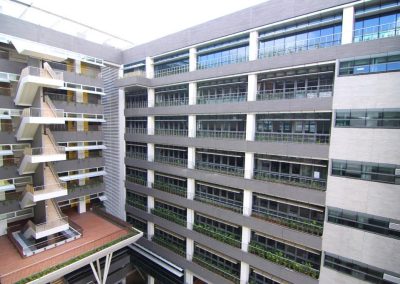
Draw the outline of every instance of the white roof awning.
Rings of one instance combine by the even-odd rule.
[[[50,46],[26,40],[14,38],[11,41],[18,53],[29,56],[44,59],[55,61],[63,61],[67,59],[68,55],[62,52],[58,49],[50,47]]]

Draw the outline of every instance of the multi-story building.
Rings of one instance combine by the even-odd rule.
[[[115,83],[125,95],[126,139],[126,219],[148,234],[137,243],[184,269],[184,283],[198,283],[199,279],[211,283],[400,283],[400,206],[400,152],[398,148],[400,120],[398,88],[400,83],[400,5],[399,1],[367,1],[329,0],[325,1],[271,1],[144,44],[123,52],[124,76]]]
[[[120,268],[122,263],[129,264],[129,256],[124,255],[124,248],[142,235],[130,226],[96,209],[92,210],[94,205],[101,205],[106,198],[104,177],[106,173],[104,155],[106,148],[103,129],[107,104],[102,106],[102,99],[106,94],[108,79],[103,77],[114,68],[118,74],[118,69],[97,56],[110,57],[116,50],[65,35],[6,16],[2,14],[0,37],[0,187],[0,283],[26,283],[32,281],[39,283],[52,282],[79,268],[98,269],[96,274],[87,280],[99,279],[104,284],[108,276]],[[49,35],[50,39],[35,39],[35,33]],[[74,272],[73,279],[82,279],[82,273]],[[111,259],[119,264],[110,269]],[[68,50],[64,48],[66,42],[73,43]],[[109,276],[115,282],[121,278]]]
[[[85,209],[103,201],[108,212],[130,223],[145,235],[129,248],[135,263],[148,273],[148,283],[367,283],[400,283],[400,152],[398,148],[400,121],[400,0],[332,0],[316,1],[272,0],[264,3],[127,50],[114,49],[5,16],[0,16],[1,139],[0,196],[1,229],[0,246],[19,258],[13,244],[22,252],[21,268],[11,269],[11,262],[0,266],[0,281],[6,283],[28,276],[27,263],[46,254],[53,256],[63,247],[75,248],[87,237],[103,239],[111,222]],[[71,274],[77,268],[91,263],[95,277],[100,277],[92,262],[108,254],[105,267],[111,264],[108,251],[78,265],[43,275],[41,283],[63,277],[71,284],[91,280],[82,276],[89,266]],[[137,234],[116,244],[114,252],[142,235]],[[97,218],[100,229],[92,228],[89,218]],[[86,251],[77,251],[74,256],[84,255]],[[119,250],[117,260],[125,261]],[[91,277],[100,284],[106,280]]]

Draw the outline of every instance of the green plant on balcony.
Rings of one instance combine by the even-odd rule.
[[[183,188],[177,185],[172,184],[164,182],[156,181],[155,180],[154,187],[154,188],[177,195],[181,196],[186,197],[186,188]]]
[[[236,276],[237,272],[230,269],[225,266],[214,263],[210,260],[202,256],[196,255],[193,256],[193,261],[203,267],[218,274],[234,283],[238,283],[239,284],[240,282],[239,278]]]
[[[152,213],[155,215],[160,217],[178,224],[184,226],[186,226],[186,221],[183,216],[180,215],[172,212],[173,211],[163,208],[157,207],[153,209],[152,208]]]
[[[174,243],[159,236],[153,236],[152,239],[152,241],[182,256],[186,256],[186,250],[184,246],[180,246]]]
[[[263,245],[255,241],[251,241],[249,245],[249,252],[253,254],[257,255],[270,261],[286,267],[293,270],[307,275],[313,278],[318,279],[319,274],[318,270],[314,269],[311,263],[308,262],[304,264],[297,262],[287,258],[282,252],[278,251],[270,251]]]
[[[196,195],[195,196],[195,200],[201,202],[215,206],[221,208],[230,210],[235,212],[242,213],[243,213],[243,210],[241,206],[239,208],[239,205],[236,206],[221,202],[217,200],[212,199]]]
[[[137,176],[133,176],[127,175],[127,181],[130,182],[137,184],[146,186],[147,182],[143,177]]]
[[[230,245],[236,247],[240,248],[241,246],[241,242],[236,235],[227,232],[208,225],[200,223],[201,224],[193,224],[193,229],[198,232]]]
[[[128,205],[132,206],[145,211],[147,210],[147,208],[146,204],[144,204],[142,200],[130,197],[128,197],[127,200]]]

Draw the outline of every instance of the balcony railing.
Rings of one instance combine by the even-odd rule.
[[[160,70],[156,70],[154,73],[155,78],[160,77],[168,76],[176,74],[184,73],[189,71],[189,64],[175,67],[173,67]]]
[[[161,237],[153,235],[155,236],[152,237],[152,241],[174,252],[181,256],[186,257],[186,251],[185,247],[181,247]]]
[[[147,211],[147,205],[143,204],[143,201],[141,200],[129,197],[127,197],[126,200],[127,204],[134,207],[144,211]]]
[[[34,232],[38,233],[42,232],[58,227],[68,224],[68,217],[66,216],[59,218],[51,221],[38,224],[34,224],[33,222],[29,221],[28,222],[28,226],[31,227]]]
[[[295,99],[312,98],[329,97],[333,97],[333,85],[322,85],[320,86],[304,88],[291,88],[281,89],[269,90],[257,91],[257,100],[272,100]]]
[[[330,134],[303,133],[284,133],[264,132],[255,132],[255,140],[259,141],[278,142],[302,143],[328,144],[330,140]]]
[[[168,164],[181,167],[187,167],[188,163],[188,160],[183,158],[179,158],[170,156],[166,156],[156,155],[155,157],[155,161],[161,163]]]
[[[126,128],[125,131],[128,134],[147,134],[148,132],[147,128]]]
[[[81,190],[83,191],[93,189],[101,185],[102,184],[104,184],[103,181],[95,180],[97,181],[90,181],[85,183],[87,184],[81,185],[76,185],[76,184],[68,186],[68,190],[72,192],[76,190]]]
[[[127,109],[136,108],[147,108],[148,106],[148,102],[146,101],[128,101],[125,106]]]
[[[256,217],[264,219],[268,221],[282,225],[290,228],[296,230],[315,235],[321,236],[323,232],[323,227],[322,223],[317,221],[299,217],[292,216],[285,214],[268,210],[263,208],[257,209],[253,207],[252,215]]]
[[[154,208],[152,209],[151,210],[152,214],[173,222],[183,226],[186,226],[186,219],[185,221],[186,216],[184,217],[171,211],[167,209],[161,208]]]
[[[244,174],[244,169],[239,167],[222,164],[217,164],[201,161],[196,161],[196,168],[202,170],[203,170],[220,173],[230,175],[239,176],[243,176]]]
[[[63,118],[64,116],[64,110],[60,109],[53,109],[33,108],[25,108],[22,112],[22,117],[48,117],[53,118],[51,117]]]
[[[358,29],[354,30],[353,37],[354,35],[354,41],[357,42],[363,41],[374,40],[380,38],[395,37],[393,36],[400,35],[400,26],[397,22],[393,22],[391,23],[387,23],[379,25],[371,26]]]
[[[29,148],[25,148],[24,151],[24,155],[31,155],[29,156],[38,155],[48,155],[61,154],[65,154],[65,147],[63,146],[55,146],[51,147],[47,147]]]
[[[155,131],[155,135],[166,136],[188,136],[188,130],[186,129],[157,129],[156,127]]]
[[[217,58],[206,60],[200,60],[197,64],[197,69],[205,69],[217,67],[229,64],[233,64],[248,61],[249,59],[248,55],[243,56],[233,55],[227,55],[229,56],[225,56]]]
[[[238,139],[242,140],[245,139],[246,135],[246,131],[233,131],[215,130],[197,130],[196,133],[196,137],[203,138],[209,138],[228,139]]]
[[[63,80],[63,72],[61,71],[55,71],[51,70],[51,67],[49,70],[44,68],[40,68],[31,66],[28,66],[21,71],[21,74],[20,79],[30,75],[31,76],[36,76],[46,78],[61,80]]]
[[[156,100],[155,105],[157,107],[164,107],[175,106],[188,105],[189,101],[188,97],[184,97],[184,98],[165,99],[160,100]]]
[[[281,173],[259,170],[254,170],[254,178],[256,179],[287,184],[314,189],[321,190],[326,190],[326,179],[317,179],[310,177],[301,176]]]
[[[146,186],[147,184],[147,180],[141,177],[137,176],[133,176],[127,175],[126,178],[127,181],[130,182],[141,185]]]
[[[146,75],[146,71],[140,70],[136,70],[136,71],[125,73],[123,74],[123,78],[132,77],[144,77],[145,79]]]
[[[270,261],[286,267],[290,269],[307,275],[313,278],[318,279],[319,274],[318,270],[313,268],[311,263],[303,264],[292,260],[284,256],[283,252],[275,251],[271,251],[267,250],[265,246],[261,244],[254,241],[251,241],[248,247],[250,253],[257,255]]]
[[[44,192],[42,191],[48,191],[63,190],[67,190],[67,187],[66,182],[59,182],[61,183],[48,184],[40,186],[35,186],[29,185],[31,184],[26,185],[26,191],[31,193],[34,194],[39,194]]]
[[[241,214],[243,213],[243,209],[242,202],[234,201],[228,201],[221,199],[217,196],[211,194],[201,193],[200,194],[196,192],[194,199],[198,201],[212,205],[218,207],[224,208]]]
[[[147,153],[141,152],[137,152],[127,151],[126,154],[127,157],[130,158],[138,159],[143,160],[147,160]]]
[[[262,58],[282,55],[294,53],[314,49],[332,47],[330,46],[340,45],[341,41],[341,33],[333,34],[314,38],[300,41],[296,41],[290,46],[280,45],[267,47],[259,50],[259,58]]]
[[[236,247],[240,248],[241,246],[240,236],[235,235],[205,224],[193,224],[193,230],[208,236],[222,242],[230,245]]]
[[[177,185],[164,182],[156,181],[155,180],[153,187],[156,189],[170,193],[181,196],[186,198],[187,196],[187,189],[186,187],[182,187]]]
[[[231,93],[221,94],[210,95],[198,96],[197,99],[197,104],[213,104],[230,103],[234,103],[247,101],[247,92],[239,92],[235,93]]]
[[[240,284],[240,279],[237,275],[239,274],[237,273],[239,272],[228,269],[227,268],[220,265],[216,265],[214,261],[201,256],[195,254],[192,258],[193,262],[194,262],[207,269],[215,273],[220,275],[236,284]]]

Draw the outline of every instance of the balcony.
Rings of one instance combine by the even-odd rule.
[[[52,162],[57,161],[61,161],[66,160],[66,156],[65,147],[57,146],[54,143],[48,135],[43,135],[42,140],[44,147],[38,148],[25,148],[23,156],[20,163],[18,171],[20,175],[31,173],[34,173],[39,163]]]
[[[166,136],[188,136],[188,130],[186,129],[168,129],[156,128],[155,131],[155,135]]]
[[[137,152],[131,151],[127,151],[126,153],[126,157],[140,160],[147,160],[147,153],[143,152]]]
[[[126,128],[125,131],[126,134],[138,134],[147,135],[148,131],[148,129],[146,128],[138,128],[128,127],[130,128]]]
[[[53,105],[48,97],[46,97],[46,101],[42,103],[42,108],[27,108],[22,111],[22,115],[20,121],[17,132],[16,137],[18,141],[25,140],[33,140],[34,137],[39,125],[53,125],[58,124],[63,125],[66,121],[64,117],[64,111],[59,109],[55,109],[54,105]]]
[[[189,72],[189,66],[190,65],[186,64],[184,65],[183,65],[172,67],[155,70],[154,75],[155,78],[167,76],[184,73]]]
[[[151,209],[151,213],[162,218],[178,224],[182,226],[186,226],[186,217],[167,209],[159,207],[154,207],[156,208]]]
[[[228,175],[238,176],[242,177],[244,174],[244,168],[225,164],[218,164],[202,161],[196,161],[196,169],[225,174]]]
[[[14,101],[16,105],[27,106],[31,106],[33,102],[39,87],[59,88],[64,87],[63,73],[58,71],[53,71],[53,70],[48,63],[44,63],[44,68],[40,68],[29,66],[23,69],[18,83],[16,95]]]
[[[326,179],[324,179],[302,176],[294,175],[269,171],[259,170],[254,170],[254,178],[260,180],[264,180],[264,181],[280,183],[303,187],[319,190],[326,190]]]
[[[198,224],[194,223],[196,224],[193,224],[193,230],[222,242],[235,247],[240,248],[241,248],[241,243],[240,236],[217,228],[209,225],[200,223]]]
[[[182,247],[170,242],[170,241],[164,239],[164,238],[157,236],[153,236],[152,239],[152,241],[170,250],[183,257],[186,257],[186,251],[185,247]]]
[[[185,187],[170,183],[156,180],[153,185],[153,188],[156,189],[173,194],[187,198],[187,188]]]
[[[127,204],[141,210],[146,211],[147,211],[147,204],[143,202],[143,200],[142,199],[133,197],[128,197],[127,195],[126,202]]]
[[[147,180],[140,176],[127,175],[126,178],[127,181],[133,183],[138,184],[144,186],[148,185],[147,184]]]
[[[325,144],[329,144],[330,138],[330,134],[303,133],[284,133],[280,132],[276,133],[272,132],[255,132],[255,140],[258,141],[279,142],[290,143],[304,143]]]
[[[197,98],[197,104],[217,104],[232,103],[236,103],[243,102],[247,101],[247,92],[239,92],[237,93],[231,93],[223,94],[219,95],[219,94],[215,95],[201,96]]]
[[[265,90],[257,92],[257,101],[272,100],[296,99],[305,99],[324,98],[333,96],[333,85],[320,85],[320,86],[304,88],[287,88],[283,89]]]
[[[5,236],[0,237],[0,250],[8,256],[0,261],[0,279],[1,283],[27,283],[33,281],[40,283],[52,283],[60,277],[59,275],[64,275],[74,271],[78,268],[88,265],[94,261],[120,249],[134,242],[143,235],[142,233],[133,229],[132,226],[111,216],[104,212],[96,209],[95,210],[81,214],[70,211],[68,213],[68,217],[70,224],[70,229],[76,230],[81,236],[72,241],[73,235],[66,235],[51,239],[46,242],[37,243],[38,248],[42,250],[39,255],[33,255],[28,258],[22,258],[23,252],[23,247],[17,247],[17,244]],[[9,235],[13,233],[9,227]],[[37,250],[33,246],[31,250]]]
[[[264,245],[255,241],[251,241],[249,244],[248,249],[250,253],[260,256],[260,257],[272,262],[286,267],[290,269],[304,274],[316,279],[318,279],[319,274],[319,270],[313,268],[312,263],[307,263],[303,264],[290,259],[284,256],[283,252],[277,251],[272,251],[268,250]]]
[[[156,155],[155,158],[155,162],[166,164],[169,164],[174,166],[183,167],[187,167],[188,160],[184,158],[175,157],[171,156],[166,156]]]
[[[189,104],[189,100],[187,96],[186,97],[174,98],[169,99],[161,98],[156,98],[155,107],[161,107],[180,106],[187,105]]]

